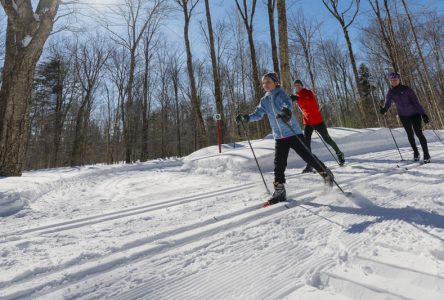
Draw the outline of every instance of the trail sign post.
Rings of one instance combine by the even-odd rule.
[[[216,121],[216,125],[217,129],[218,139],[219,153],[221,153],[221,116],[220,114],[216,114],[213,116]]]

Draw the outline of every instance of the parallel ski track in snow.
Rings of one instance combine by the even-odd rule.
[[[248,208],[219,217],[217,222],[206,221],[207,225],[201,223],[174,230],[170,232],[160,234],[157,238],[151,238],[134,242],[130,247],[124,248],[118,252],[130,252],[127,250],[136,250],[128,256],[122,255],[119,257],[118,253],[113,253],[107,257],[103,257],[97,260],[84,262],[80,267],[90,264],[89,268],[87,267],[82,270],[75,270],[70,274],[69,269],[60,270],[56,269],[51,272],[42,274],[31,279],[25,277],[12,285],[11,288],[16,287],[16,289],[12,289],[10,294],[5,295],[6,298],[19,296],[32,295],[37,290],[47,287],[43,294],[37,293],[34,295],[43,295],[51,291],[55,291],[61,287],[65,287],[76,283],[88,276],[98,272],[109,271],[128,263],[135,264],[142,260],[150,260],[154,258],[149,254],[158,253],[160,248],[167,251],[183,246],[191,244],[215,233],[225,232],[233,229],[240,225],[250,228],[258,225],[254,224],[260,219],[264,225],[277,213],[289,214],[291,210],[286,212],[286,209],[280,205],[264,210],[256,210],[256,207]],[[169,243],[156,245],[150,247],[150,245],[139,251],[133,248],[143,247],[148,243],[161,239],[172,239],[183,234],[188,235],[188,237],[170,244]],[[315,223],[319,221],[319,217],[315,214],[310,217],[312,221],[304,220],[300,223],[305,227]],[[361,238],[352,238],[347,246],[351,249],[363,242]],[[117,254],[117,258],[100,265],[100,261]],[[369,181],[369,176],[377,176],[377,173],[372,175],[366,175],[366,179],[360,180],[356,179],[348,182]],[[352,221],[359,219],[359,216],[350,216],[342,220]],[[333,262],[327,258],[328,263],[318,269],[327,269]],[[35,228],[28,232],[35,232],[40,230],[51,229],[50,224],[47,228]],[[17,285],[30,284],[30,288],[24,290],[17,286]],[[127,213],[132,212],[136,214],[142,213],[131,210],[137,210],[142,208],[138,207],[127,210]],[[392,171],[383,173],[384,176],[394,173],[399,172],[399,168]],[[199,227],[201,232],[194,234],[188,232]],[[206,198],[211,195],[194,195],[190,197]],[[146,294],[146,289],[141,287],[138,294]],[[331,230],[334,225],[327,224],[326,229]],[[338,214],[333,212],[325,216],[332,217]],[[48,287],[54,286],[58,284],[62,284],[53,288],[48,291]],[[171,201],[183,201],[183,198],[179,198]],[[202,230],[202,225],[205,227],[212,227],[202,231]],[[165,205],[166,202],[160,202],[156,205]],[[72,224],[57,224],[58,227]],[[39,281],[39,283],[33,285],[31,281]],[[53,280],[44,280],[48,277],[53,277]],[[231,192],[228,188],[224,193]],[[58,276],[61,272],[66,275]],[[303,259],[297,260],[302,263]],[[417,165],[417,162],[410,165]],[[246,246],[246,251],[250,248]],[[95,220],[100,222],[104,220]],[[251,184],[253,186],[259,184]],[[245,184],[241,187],[245,188]],[[62,230],[66,230],[64,226]],[[215,243],[214,239],[211,243]],[[164,254],[162,250],[161,256]],[[65,282],[68,280],[66,284],[61,282]],[[159,254],[154,255],[159,257]],[[317,256],[316,260],[320,259]],[[294,281],[291,286],[294,286]],[[129,293],[130,298],[133,298]],[[201,245],[196,248],[202,247]],[[55,229],[53,225],[52,229]],[[84,222],[85,220],[79,221]]]
[[[250,183],[246,184],[243,184],[232,187],[220,189],[204,193],[201,193],[185,197],[173,198],[159,202],[147,204],[117,211],[71,220],[58,223],[45,225],[14,232],[0,238],[1,239],[0,244],[8,241],[7,237],[15,236],[19,236],[20,239],[26,237],[27,234],[32,233],[43,234],[54,233],[89,225],[118,219],[163,209],[176,205],[181,205],[195,201],[221,195],[226,195],[226,193],[232,193],[250,188],[256,185],[255,183]]]
[[[35,233],[38,235],[58,232],[104,222],[141,214],[167,208],[176,205],[181,205],[196,201],[229,193],[233,193],[250,188],[262,185],[262,183],[248,183],[203,193],[195,194],[186,197],[172,198],[166,200],[112,212],[105,213],[57,223],[44,225],[41,226],[13,232],[6,235],[0,236],[0,244],[6,242],[10,241],[12,236],[12,241],[17,241],[25,238],[28,233]],[[346,187],[350,185],[349,183],[355,183],[367,180],[368,176],[381,176],[388,173],[387,172],[382,174],[377,173],[377,174],[368,175],[360,180],[356,179],[349,181],[346,184],[338,183],[342,186]],[[303,174],[295,174],[287,176],[289,179],[305,175]],[[383,158],[387,156],[378,154],[370,158]],[[403,169],[397,169],[395,165],[392,172],[399,172]],[[419,163],[412,163],[404,166],[410,166],[415,167]],[[359,162],[347,164],[347,166],[359,165]],[[393,169],[390,167],[386,169]]]
[[[340,240],[347,241],[342,245],[351,252],[359,246],[363,241],[364,243],[366,239],[355,238],[354,234],[343,237],[342,236]],[[135,295],[130,292],[124,294],[116,299],[134,299],[139,298],[147,293],[147,290],[145,286],[145,291],[142,287],[135,290]],[[271,296],[274,292],[270,292],[270,295],[264,294],[263,291],[260,294],[261,298],[265,299],[272,298],[279,298],[289,294],[300,286],[300,284],[296,284],[294,281],[292,286],[288,292],[282,294]],[[358,216],[349,216],[344,219],[348,223],[352,223],[362,218]],[[319,264],[319,271],[324,269],[328,269],[328,265]],[[185,285],[178,289],[179,293],[183,295],[183,290],[188,290]],[[211,294],[206,296],[218,298],[218,295],[219,294]],[[332,259],[329,256],[324,258],[328,261]],[[198,287],[194,287],[193,290],[199,291]],[[168,292],[168,296],[173,296],[175,295]],[[196,296],[203,296],[200,294],[193,294]],[[170,285],[168,291],[172,290]],[[222,299],[224,295],[219,295]],[[388,204],[391,202],[389,201],[384,204]],[[334,213],[330,213],[331,215],[335,215]],[[275,287],[275,283],[273,283],[273,287]],[[235,287],[235,282],[232,282]],[[277,289],[282,291],[282,288]],[[373,235],[372,239],[376,237]],[[305,269],[302,273],[307,271]],[[288,282],[288,280],[286,281],[284,280],[283,282]],[[267,285],[266,281],[264,284]],[[331,267],[334,263],[330,265]],[[213,289],[209,289],[210,291]],[[271,289],[267,289],[270,291]],[[194,279],[189,280],[195,280]],[[192,297],[189,298],[192,299]]]

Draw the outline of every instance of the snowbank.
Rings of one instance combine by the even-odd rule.
[[[91,180],[98,176],[108,176],[119,172],[140,171],[171,166],[179,166],[183,164],[182,171],[191,172],[198,174],[216,175],[224,177],[241,177],[246,172],[256,172],[257,167],[248,142],[244,141],[239,143],[222,145],[222,153],[218,154],[218,146],[212,146],[198,150],[183,159],[154,160],[145,163],[110,165],[99,165],[71,168],[61,168],[24,172],[21,177],[0,178],[0,217],[12,215],[26,208],[28,204],[56,188],[69,186],[72,181]],[[330,134],[345,154],[346,158],[355,155],[387,150],[395,148],[392,138],[388,129],[384,128],[355,129],[349,128],[329,128]],[[263,172],[273,172],[274,148],[274,141],[270,134],[263,139],[251,141],[256,156]],[[320,140],[315,132],[312,138],[312,150],[322,161],[332,161],[332,157]],[[398,128],[392,130],[399,147],[405,147],[409,145],[404,129]],[[291,150],[288,162],[288,168],[298,168],[306,164]],[[438,141],[436,135],[431,131],[424,131],[429,142]],[[409,159],[412,154],[404,150],[403,157]],[[396,160],[400,157],[396,153],[392,160]],[[444,131],[437,131],[443,137]]]
[[[22,198],[20,193],[15,191],[7,191],[5,192],[0,192],[0,217],[7,216],[15,213],[22,209],[25,205],[26,201]]]
[[[257,167],[250,148],[247,142],[240,142],[233,146],[233,144],[224,144],[222,148],[222,153],[218,154],[218,146],[212,146],[202,149],[191,154],[184,159],[184,168],[199,173],[207,173],[212,174],[216,172],[238,173],[241,171],[256,171]],[[363,129],[341,128],[338,127],[334,128],[329,128],[329,132],[340,148],[345,154],[346,158],[353,155],[358,155],[366,153],[395,149],[395,145],[388,129],[386,128],[373,128]],[[274,149],[274,141],[269,135],[264,139],[251,141],[253,148],[262,170],[265,172],[269,172],[273,171]],[[314,131],[312,138],[312,150],[322,161],[329,161],[333,160],[330,154]],[[405,147],[409,146],[407,137],[403,128],[391,129],[399,147]],[[306,163],[295,153],[291,150],[288,161],[288,168],[294,168],[302,167]],[[430,142],[438,140],[432,131],[425,131],[426,138]],[[410,159],[412,155],[410,152],[402,154],[405,159]],[[393,157],[394,161],[399,157]],[[443,135],[442,130],[439,134]]]
[[[81,167],[70,167],[49,169],[25,172],[21,177],[14,177],[0,178],[0,218],[14,214],[27,207],[28,204],[56,188],[65,187],[69,186],[74,181],[87,181],[95,178],[99,176],[106,176],[115,174],[119,172],[138,171],[143,171],[159,167],[159,165],[166,166],[173,166],[182,164],[180,159],[175,158],[166,160],[161,159],[150,161],[145,163],[106,165],[100,164]]]

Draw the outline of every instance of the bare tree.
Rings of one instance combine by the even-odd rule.
[[[115,108],[117,111],[114,116],[113,123],[113,132],[111,144],[113,148],[113,153],[116,152],[114,157],[120,157],[117,153],[120,142],[123,128],[126,121],[125,105],[125,101],[127,97],[127,88],[126,90],[129,74],[129,55],[125,48],[121,46],[120,48],[112,50],[105,66],[106,68],[107,81],[111,82],[111,88],[116,91],[117,97],[117,107]],[[126,155],[126,148],[125,153]]]
[[[261,84],[259,79],[259,75],[257,63],[257,58],[253,36],[253,20],[255,13],[257,0],[252,0],[250,11],[247,5],[247,0],[243,0],[243,4],[242,9],[239,3],[239,0],[235,0],[238,11],[244,23],[246,29],[250,50],[251,63],[252,73],[252,79],[254,95],[253,96],[257,104],[260,100],[261,88]]]
[[[443,49],[442,45],[444,45],[444,35],[442,31],[444,27],[444,18],[440,17],[436,12],[432,12],[427,15],[425,26],[421,26],[424,28],[424,38],[430,46],[431,50],[431,55],[435,66],[439,84],[440,95],[439,99],[444,99],[444,70],[443,66],[444,56]],[[444,100],[442,100],[442,101],[444,105]]]
[[[280,72],[281,70],[280,77],[282,86],[287,93],[291,93],[291,86],[292,88],[291,80],[289,59],[288,38],[288,33],[286,11],[286,0],[277,0],[277,9],[279,17],[278,19],[279,35],[279,45],[280,67]]]
[[[143,84],[143,92],[142,99],[143,97],[142,110],[142,138],[141,161],[146,161],[148,158],[148,143],[149,121],[149,117],[151,110],[151,102],[152,90],[151,86],[152,82],[151,77],[151,65],[153,58],[155,54],[155,49],[158,45],[159,40],[157,36],[158,31],[160,23],[160,17],[148,24],[143,40],[143,57],[144,61]]]
[[[93,104],[94,96],[103,67],[109,55],[109,51],[105,49],[99,39],[91,38],[90,41],[80,45],[76,45],[76,70],[83,94],[77,111],[74,141],[72,148],[71,166],[75,166],[84,164],[84,159],[86,139],[86,133]]]
[[[177,149],[177,155],[180,156],[182,155],[182,144],[181,123],[180,104],[181,102],[179,98],[179,92],[181,88],[180,79],[180,75],[182,71],[183,66],[180,58],[178,52],[174,53],[171,53],[169,57],[169,66],[168,70],[170,79],[173,86],[175,106],[176,129]]]
[[[297,43],[301,46],[306,66],[309,76],[312,89],[316,92],[317,91],[315,75],[315,63],[313,55],[314,45],[313,46],[315,33],[319,30],[320,24],[312,21],[307,21],[304,16],[304,12],[299,12],[290,24],[291,31],[295,36],[291,39],[296,43]]]
[[[199,0],[174,0],[180,7],[183,13],[184,17],[184,39],[187,57],[187,68],[191,93],[191,103],[193,110],[194,117],[196,124],[197,128],[198,142],[199,146],[203,146],[207,145],[208,141],[206,130],[204,123],[200,106],[200,102],[198,98],[196,85],[196,81],[194,75],[193,61],[192,57],[191,48],[189,37],[189,29],[191,17],[194,10],[199,2]]]
[[[339,0],[322,0],[323,4],[328,10],[337,20],[340,24],[346,41],[350,60],[353,72],[355,83],[359,93],[360,98],[363,98],[362,90],[359,83],[359,79],[357,66],[355,56],[352,45],[348,29],[358,15],[360,7],[360,0],[350,0],[350,4],[343,11],[339,12]],[[350,20],[346,20],[348,12],[353,9]]]
[[[161,139],[160,148],[160,153],[161,157],[167,157],[167,143],[169,127],[168,124],[168,111],[170,103],[170,93],[171,83],[169,75],[169,57],[168,48],[164,42],[163,47],[158,48],[157,56],[156,67],[159,73],[159,80],[157,86],[158,92],[158,96],[157,98],[160,105],[160,141]]]
[[[62,54],[60,49],[56,49],[54,45],[52,48],[52,54],[56,74],[53,90],[55,96],[54,119],[54,131],[53,142],[54,150],[50,167],[56,167],[58,163],[59,152],[61,143],[62,132],[68,111],[70,111],[78,83],[75,76],[70,68],[72,65],[73,55],[69,55],[66,59]]]
[[[0,92],[0,176],[21,176],[26,154],[26,148],[28,136],[30,104],[32,85],[36,65],[41,55],[45,43],[52,30],[60,2],[56,0],[42,0],[38,2],[36,10],[34,12],[31,0],[20,0],[12,1],[0,0],[7,16],[6,45],[5,57],[2,76],[2,84]]]
[[[269,21],[270,34],[270,38],[272,53],[272,58],[274,71],[280,75],[279,62],[277,51],[276,35],[275,26],[275,19],[274,17],[276,4],[276,0],[267,0],[267,9]]]
[[[218,68],[218,64],[214,42],[214,36],[209,3],[209,0],[205,0],[206,17],[207,21],[208,29],[208,42],[210,50],[210,55],[211,59],[213,76],[214,88],[214,93],[216,105],[216,110],[221,116],[221,120],[223,128],[222,129],[222,143],[224,142],[225,134],[225,116],[223,107],[220,77]]]
[[[126,149],[125,162],[129,163],[135,160],[133,156],[133,147],[135,143],[135,121],[137,113],[134,108],[133,90],[136,66],[136,58],[139,45],[146,31],[149,26],[156,27],[165,13],[165,8],[166,0],[152,0],[148,1],[140,0],[125,0],[125,4],[117,6],[111,10],[113,14],[123,18],[127,29],[126,36],[121,34],[121,32],[114,31],[108,20],[105,21],[105,27],[111,34],[115,42],[125,48],[129,53],[129,75],[127,85],[127,99],[125,108],[126,112],[126,116],[124,124],[124,134]]]
[[[386,46],[387,51],[390,59],[390,62],[395,72],[399,72],[399,63],[397,59],[396,52],[396,41],[390,37],[391,35],[386,26],[379,3],[380,0],[369,0],[372,9],[375,14],[380,30],[381,36]]]
[[[420,60],[425,72],[425,77],[432,99],[428,100],[433,103],[434,108],[433,112],[439,121],[442,127],[444,124],[441,114],[440,109],[437,104],[437,96],[434,88],[431,83],[431,77],[429,68],[426,62],[420,45],[418,39],[415,27],[405,0],[401,0],[413,35],[415,44],[417,49]]]

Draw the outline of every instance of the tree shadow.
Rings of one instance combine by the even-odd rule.
[[[401,220],[411,224],[417,228],[417,225],[427,226],[444,229],[444,216],[436,213],[432,213],[424,210],[411,207],[397,208],[388,208],[375,205],[367,208],[351,207],[344,207],[332,205],[324,205],[312,202],[305,204],[314,207],[322,207],[327,206],[332,211],[342,213],[376,217],[376,219],[362,222],[349,226],[346,232],[351,233],[361,233],[366,230],[369,226],[386,221],[395,220]],[[444,242],[443,238],[433,235],[435,237]]]

